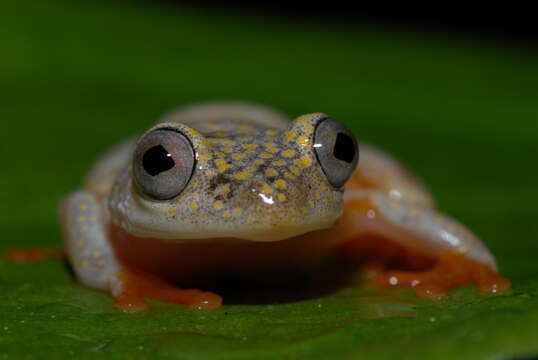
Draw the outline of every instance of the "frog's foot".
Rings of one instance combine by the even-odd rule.
[[[379,285],[394,286],[412,286],[419,297],[438,298],[446,295],[449,289],[474,282],[481,291],[497,292],[510,288],[510,281],[498,275],[495,260],[489,251],[478,238],[458,222],[430,208],[399,200],[394,200],[380,192],[356,192],[347,195],[345,214],[339,226],[339,234],[352,238],[344,250],[351,256],[364,258],[365,253],[368,259],[376,259],[378,274],[372,282]],[[403,269],[412,271],[387,271],[387,269]],[[370,265],[369,270],[377,268]]]
[[[145,273],[132,269],[126,269],[125,267],[111,287],[111,291],[116,300],[115,306],[120,310],[127,312],[134,312],[144,310],[149,306],[145,300],[147,298],[165,302],[179,303],[198,309],[212,309],[219,308],[222,304],[222,297],[212,292],[207,292],[196,289],[183,289],[177,288],[161,279],[153,275]]]
[[[44,260],[62,260],[67,256],[63,250],[30,248],[28,249],[20,249],[13,249],[9,250],[4,254],[4,258],[6,262],[10,263],[19,264],[28,264]]]
[[[391,270],[385,271],[373,277],[370,283],[376,286],[396,287],[411,286],[418,297],[432,299],[438,299],[448,295],[449,289],[471,283],[475,284],[478,290],[485,292],[495,293],[506,290],[511,288],[511,282],[490,269],[487,265],[467,258],[461,254],[453,253],[448,253],[439,257],[433,267],[429,269],[421,271],[411,271]]]

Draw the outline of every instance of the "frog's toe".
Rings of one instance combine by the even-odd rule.
[[[148,306],[144,299],[151,299],[166,302],[176,303],[199,309],[214,309],[222,306],[222,297],[214,293],[195,289],[186,289],[178,288],[158,277],[154,275],[130,268],[125,268],[119,278],[120,284],[116,291],[116,307],[124,311],[138,311],[146,309]]]
[[[190,305],[192,307],[202,310],[209,310],[219,308],[222,304],[222,298],[220,295],[210,292],[205,292],[201,291],[199,294],[194,296]]]

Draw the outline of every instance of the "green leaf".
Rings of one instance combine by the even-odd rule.
[[[49,0],[5,0],[0,3],[2,18],[0,72],[2,174],[0,198],[0,251],[15,247],[62,247],[56,220],[56,205],[61,197],[77,188],[89,166],[107,147],[148,127],[159,115],[177,105],[210,100],[248,100],[272,105],[293,116],[320,110],[350,126],[361,140],[375,143],[397,155],[431,186],[441,209],[468,224],[496,254],[502,273],[513,280],[513,291],[491,296],[462,287],[440,302],[418,300],[410,291],[383,291],[367,288],[358,280],[327,295],[289,302],[260,305],[228,304],[215,311],[196,311],[172,304],[153,302],[149,311],[129,315],[115,310],[110,296],[80,286],[62,262],[47,261],[24,266],[0,263],[0,359],[88,359],[106,356],[110,359],[286,359],[297,358],[448,359],[507,358],[538,353],[537,204],[536,169],[538,129],[538,56],[524,49],[435,35],[343,25],[333,20],[277,20],[253,13],[237,13],[138,3]]]

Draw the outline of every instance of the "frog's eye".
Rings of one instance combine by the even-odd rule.
[[[189,140],[180,132],[170,129],[159,129],[151,132],[146,135],[138,142],[133,161],[133,166],[134,176],[136,183],[142,192],[153,199],[162,200],[170,199],[178,195],[185,187],[189,181],[193,173],[195,160],[193,148]]]
[[[338,188],[344,185],[345,183],[353,173],[357,165],[359,154],[357,142],[352,133],[342,125],[336,121],[330,118],[325,118],[316,126],[314,137],[314,147],[316,155],[322,169],[328,180],[334,187]]]

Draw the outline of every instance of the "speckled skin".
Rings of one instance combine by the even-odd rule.
[[[177,129],[188,136],[196,150],[196,169],[186,189],[177,197],[168,201],[156,201],[141,194],[133,183],[130,168],[123,172],[113,187],[110,202],[112,221],[135,236],[177,240],[186,239],[238,238],[256,241],[273,241],[288,238],[306,232],[329,227],[340,217],[342,209],[342,189],[334,189],[328,185],[321,169],[316,163],[316,156],[310,147],[316,123],[326,115],[320,114],[306,115],[295,120],[291,128],[286,129],[285,123],[262,124],[249,120],[248,116],[256,119],[255,113],[232,114],[227,110],[228,118],[223,121],[209,112],[204,122],[183,112],[166,116],[163,122],[148,131],[165,128]]]
[[[195,171],[185,189],[175,198],[159,202],[140,193],[132,178],[131,158],[135,141],[126,141],[104,156],[90,172],[83,189],[69,196],[62,204],[60,210],[69,258],[80,281],[90,287],[108,290],[115,296],[121,294],[123,287],[119,273],[123,270],[111,237],[120,230],[124,242],[133,246],[140,241],[176,244],[175,250],[167,250],[168,255],[150,261],[159,262],[158,270],[173,262],[174,271],[193,271],[213,265],[243,264],[242,270],[261,263],[268,267],[272,262],[300,262],[304,259],[315,260],[336,246],[368,234],[380,235],[403,245],[434,255],[448,250],[462,253],[496,268],[494,258],[475,236],[460,224],[433,209],[433,201],[427,190],[392,158],[371,146],[361,145],[359,168],[345,188],[333,188],[327,180],[317,160],[312,144],[315,126],[324,115],[320,113],[301,116],[290,123],[284,116],[270,109],[253,105],[228,103],[196,105],[175,111],[165,116],[162,121],[147,132],[162,128],[177,129],[187,136],[195,149]],[[235,243],[242,247],[233,256],[214,247]],[[188,254],[190,263],[177,258],[178,254]],[[249,246],[253,243],[267,244],[264,248]],[[200,251],[201,244],[209,244]]]

